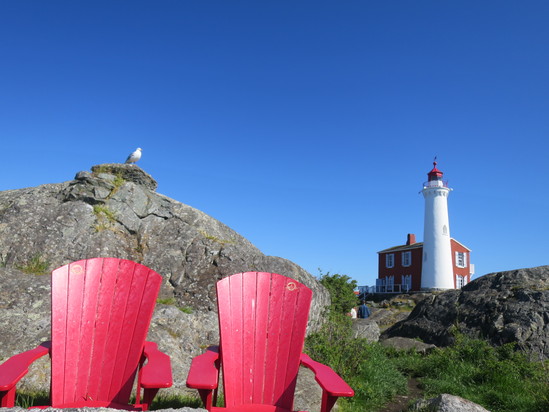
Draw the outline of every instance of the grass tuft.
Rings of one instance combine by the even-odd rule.
[[[16,268],[27,274],[44,275],[49,273],[49,269],[50,263],[40,255],[38,254],[29,259],[28,261],[23,264],[17,265]]]

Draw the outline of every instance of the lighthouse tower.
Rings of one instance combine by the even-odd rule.
[[[424,230],[423,256],[421,280],[421,289],[454,289],[454,284],[452,268],[452,260],[450,234],[447,199],[451,189],[447,186],[447,182],[442,180],[443,173],[437,169],[437,163],[435,160],[433,169],[428,174],[428,181],[424,183],[422,191],[425,201]]]

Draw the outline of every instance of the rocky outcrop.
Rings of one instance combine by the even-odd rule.
[[[49,271],[75,260],[96,257],[117,257],[133,260],[152,268],[163,276],[164,281],[148,338],[157,341],[161,349],[170,354],[174,371],[174,390],[183,391],[190,360],[207,346],[218,342],[215,284],[222,277],[245,271],[259,271],[274,272],[289,276],[309,286],[314,294],[309,327],[314,329],[320,324],[320,315],[330,300],[328,292],[316,279],[297,265],[285,259],[265,255],[239,234],[222,223],[198,210],[155,192],[157,182],[136,165],[109,164],[92,167],[92,172],[79,172],[73,181],[30,188],[0,192],[0,332],[0,361],[20,351],[32,348],[41,341],[49,338],[50,286]],[[38,376],[35,383],[29,377],[26,384],[38,383],[43,376]]]
[[[413,404],[408,410],[411,412],[483,412],[491,412],[479,405],[466,399],[456,396],[448,394],[443,394],[438,397],[426,400],[420,400]]]
[[[399,322],[383,333],[384,338],[398,336],[413,338],[419,338],[425,342],[441,346],[452,344],[454,340],[453,333],[456,329],[471,337],[487,339],[493,346],[514,342],[517,348],[529,354],[531,358],[537,360],[549,358],[549,266],[532,268],[488,274],[475,280],[459,290],[452,290],[430,296],[417,305],[407,319]]]

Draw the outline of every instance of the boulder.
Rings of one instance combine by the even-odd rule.
[[[378,342],[380,334],[380,329],[377,323],[373,320],[369,318],[364,319],[353,319],[352,324],[353,334],[354,338],[363,338],[370,342]]]
[[[408,338],[400,337],[394,337],[379,341],[383,346],[405,351],[413,350],[419,353],[423,354],[427,354],[434,350],[436,346],[432,344],[427,344],[417,340]]]
[[[447,394],[443,394],[438,397],[426,400],[418,400],[407,410],[411,412],[491,412],[479,405],[466,399],[456,396]]]
[[[259,271],[274,272],[291,277],[305,284],[314,291],[308,328],[315,331],[320,325],[323,309],[330,304],[329,293],[315,278],[293,262],[279,257],[266,256],[246,239],[227,226],[198,210],[156,192],[157,182],[135,164],[106,164],[92,167],[92,172],[81,171],[73,181],[0,192],[0,333],[3,337],[0,347],[0,362],[17,353],[32,348],[50,336],[50,271],[72,261],[95,257],[115,257],[128,259],[144,264],[161,274],[164,280],[148,338],[158,343],[160,348],[171,356],[174,373],[174,387],[163,393],[187,391],[185,381],[191,359],[209,345],[218,343],[219,337],[216,310],[215,283],[223,277],[245,271]],[[32,373],[25,381],[29,388],[44,389],[48,387],[47,378],[50,374],[42,367],[32,367]]]
[[[407,318],[383,332],[382,338],[398,336],[421,339],[422,341],[440,346],[446,346],[454,343],[454,331],[457,330],[471,337],[487,339],[490,343],[497,346],[509,343],[515,343],[517,349],[525,352],[534,360],[544,360],[549,358],[549,266],[538,267],[488,274],[475,280],[459,290],[451,290],[440,293],[435,293],[421,301]]]
[[[391,306],[386,307],[388,308],[372,308],[372,314],[368,319],[376,322],[382,330],[384,330],[398,322],[403,320],[407,318],[411,312],[404,310],[396,309]]]

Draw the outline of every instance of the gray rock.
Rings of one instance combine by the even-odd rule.
[[[375,321],[381,329],[385,329],[390,326],[394,325],[394,324],[407,318],[411,312],[393,308],[389,306],[390,307],[384,308],[372,308],[372,315],[367,319]]]
[[[437,397],[427,400],[419,400],[407,410],[411,412],[491,412],[479,405],[466,399],[456,396],[447,394],[443,394]]]
[[[516,348],[525,352],[534,360],[549,359],[549,265],[533,268],[488,274],[475,280],[459,290],[453,290],[433,294],[420,302],[414,309],[408,318],[396,324],[383,333],[382,338],[398,336],[414,338],[418,337],[425,342],[441,346],[451,345],[454,340],[453,333],[455,329],[473,338],[484,338],[496,346],[508,343],[516,343]]]
[[[157,189],[158,184],[154,179],[135,164],[121,164],[115,163],[113,164],[107,164],[97,165],[92,167],[92,172],[97,175],[102,174],[109,175],[121,178],[126,181],[129,181],[153,191]]]
[[[218,343],[219,337],[216,310],[215,283],[223,277],[245,271],[259,271],[274,272],[291,277],[307,285],[314,292],[308,329],[316,330],[321,322],[321,314],[330,301],[329,293],[314,277],[297,265],[283,258],[266,256],[248,241],[229,227],[198,210],[155,192],[157,182],[135,164],[106,164],[92,167],[92,172],[78,172],[74,181],[0,192],[0,330],[0,362],[12,355],[33,348],[50,337],[50,271],[72,261],[95,257],[120,257],[141,263],[162,274],[164,281],[159,298],[168,304],[158,304],[147,339],[159,342],[159,347],[171,356],[174,373],[174,387],[164,393],[187,391],[185,381],[191,359],[209,345]],[[42,359],[39,367],[34,366],[22,386],[35,389],[48,388],[48,359]]]
[[[380,334],[380,329],[378,325],[374,320],[368,318],[366,319],[353,319],[352,326],[354,338],[364,338],[370,342],[378,342]]]
[[[394,337],[379,341],[383,346],[395,348],[395,349],[408,351],[409,350],[413,350],[419,353],[425,354],[429,353],[437,347],[432,344],[427,344],[414,339],[407,338],[401,337]]]
[[[301,366],[299,370],[295,393],[294,406],[294,410],[299,411],[319,411],[321,408],[322,394],[322,390],[319,385],[315,380],[315,376],[313,372],[307,368]],[[331,410],[336,411],[335,407]]]

